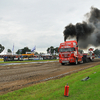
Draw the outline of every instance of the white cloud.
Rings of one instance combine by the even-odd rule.
[[[92,5],[96,7],[99,7],[100,1],[98,0],[97,1],[91,0],[49,0],[12,0],[6,1],[8,0],[3,0],[1,1],[0,2],[0,43],[6,47],[12,49],[13,43],[14,43],[16,52],[19,49],[24,47],[27,46],[31,49],[32,48],[36,45],[36,51],[39,52],[46,52],[46,49],[51,46],[55,46],[55,47],[59,46],[60,42],[63,42],[63,35],[64,27],[70,23],[72,23],[74,24],[78,22],[82,22],[84,18],[84,14],[85,14],[90,11],[90,8]]]

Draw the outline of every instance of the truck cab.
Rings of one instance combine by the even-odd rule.
[[[84,63],[83,62],[83,55],[78,52],[78,45],[76,41],[74,40],[70,41],[66,41],[62,43],[60,43],[60,45],[58,49],[59,53],[59,62],[63,65],[67,63],[73,63],[78,64],[78,62]]]

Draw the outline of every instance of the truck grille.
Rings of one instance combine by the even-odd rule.
[[[67,58],[70,57],[70,53],[63,53],[62,56],[63,58]]]

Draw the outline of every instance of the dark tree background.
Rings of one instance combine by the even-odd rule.
[[[100,56],[100,50],[96,49],[94,52],[95,55]]]
[[[55,53],[53,52],[58,53],[58,47],[54,48],[52,45],[51,47],[47,48],[47,53],[48,53],[54,54]]]
[[[0,53],[6,48],[0,44]]]
[[[22,49],[17,49],[19,50],[15,53],[20,54],[26,54],[26,52],[31,52],[31,49],[27,48],[29,47],[25,47]]]
[[[12,52],[11,49],[6,50],[10,53]]]
[[[79,52],[82,54],[84,51],[80,49],[78,49],[78,53]]]

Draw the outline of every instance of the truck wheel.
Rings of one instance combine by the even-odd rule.
[[[86,60],[87,64],[90,60],[88,57]]]
[[[79,64],[78,63],[78,61],[76,57],[75,65]]]
[[[93,60],[91,56],[90,59],[91,63]]]
[[[61,63],[61,65],[65,65],[65,63]]]
[[[82,64],[83,62],[83,57],[82,60],[80,63]]]

